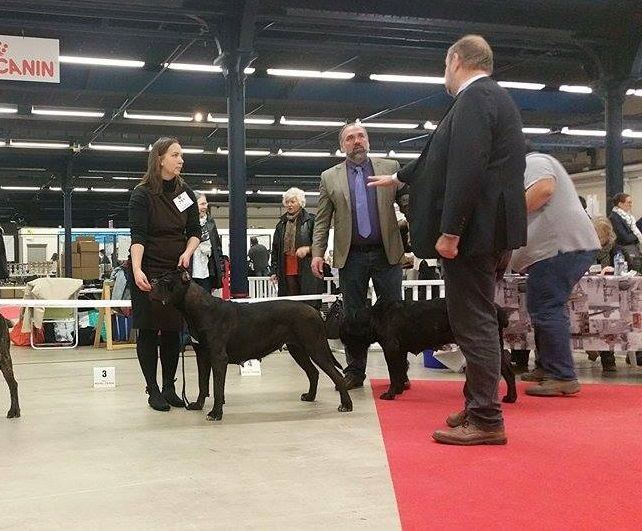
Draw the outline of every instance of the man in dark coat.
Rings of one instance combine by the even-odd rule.
[[[494,305],[496,271],[510,249],[518,248],[526,243],[527,216],[523,184],[525,161],[525,145],[519,111],[507,92],[489,77],[493,69],[493,53],[487,42],[480,36],[470,35],[462,38],[449,49],[446,57],[445,84],[447,90],[455,99],[418,159],[409,164],[393,176],[374,176],[371,185],[397,185],[399,180],[410,185],[410,232],[414,253],[421,258],[442,258],[449,318],[457,342],[466,359],[465,409],[449,416],[446,423],[452,428],[435,432],[432,438],[442,443],[463,445],[484,444],[505,444],[507,440],[498,395],[501,362],[496,311]]]

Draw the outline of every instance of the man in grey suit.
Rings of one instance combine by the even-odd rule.
[[[400,262],[404,252],[393,204],[396,198],[396,189],[377,189],[367,186],[368,176],[393,173],[400,168],[397,161],[368,157],[369,143],[367,131],[361,124],[351,123],[343,127],[339,135],[340,148],[346,155],[345,161],[323,172],[321,176],[320,193],[311,249],[312,257],[312,271],[318,278],[323,276],[323,258],[328,245],[330,227],[334,217],[334,244],[333,265],[339,269],[340,286],[346,313],[351,313],[366,306],[368,285],[371,278],[378,297],[390,300],[400,300],[402,274]],[[362,386],[366,375],[367,349],[357,352],[350,349],[346,352],[347,365],[345,379],[347,390]]]
[[[505,444],[507,440],[498,395],[501,359],[496,312],[494,302],[496,273],[506,261],[507,251],[525,245],[527,221],[523,181],[525,165],[525,145],[519,111],[507,91],[490,78],[493,68],[493,52],[481,36],[467,35],[451,46],[446,56],[445,85],[448,92],[455,100],[435,131],[419,158],[406,166],[395,176],[374,177],[372,185],[397,185],[397,179],[410,185],[410,230],[413,250],[419,258],[442,258],[449,320],[457,342],[467,361],[464,410],[449,415],[446,422],[451,429],[435,431],[433,438],[439,442],[458,445]]]

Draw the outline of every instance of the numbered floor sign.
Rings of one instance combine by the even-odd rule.
[[[115,367],[94,367],[94,388],[116,388]]]
[[[247,361],[239,366],[241,376],[252,376],[261,375],[261,371],[260,360],[252,359]]]

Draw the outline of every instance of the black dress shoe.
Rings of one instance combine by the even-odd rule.
[[[364,377],[360,377],[352,374],[348,374],[344,379],[344,383],[347,390],[363,387]]]
[[[166,402],[173,407],[181,408],[185,407],[183,400],[176,394],[175,387],[173,383],[163,385],[162,393],[161,393]]]
[[[149,389],[146,390],[149,396],[148,403],[153,410],[160,411],[170,411],[170,405],[162,395],[157,387],[151,390]]]

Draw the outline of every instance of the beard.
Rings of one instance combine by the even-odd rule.
[[[367,154],[368,152],[365,147],[356,147],[351,152],[346,154],[346,156],[349,160],[357,162],[361,162],[367,158]]]

